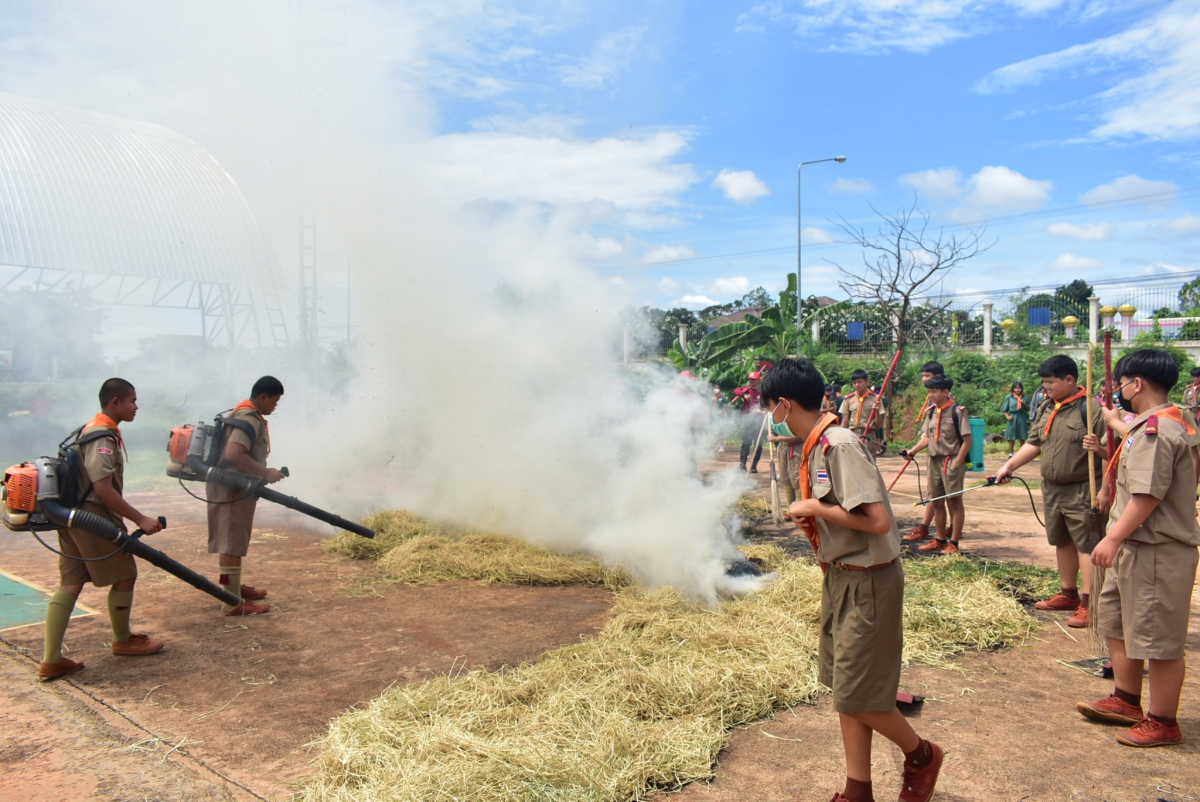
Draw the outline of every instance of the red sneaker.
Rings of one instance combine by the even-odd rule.
[[[241,585],[241,598],[245,601],[258,601],[266,597],[268,593],[266,589],[260,589],[245,585]]]
[[[941,554],[947,555],[960,554],[960,549],[956,541],[949,541],[940,551]]]
[[[230,617],[268,613],[271,608],[269,604],[260,604],[250,601],[243,600],[240,604],[223,614]]]
[[[1089,609],[1081,606],[1075,612],[1067,621],[1067,626],[1074,628],[1087,628],[1089,621]]]
[[[930,533],[929,528],[921,525],[918,525],[911,530],[908,534],[902,537],[902,540],[907,541],[918,541],[930,538]]]
[[[1079,608],[1081,601],[1078,597],[1071,598],[1060,592],[1048,600],[1040,601],[1036,602],[1035,608],[1040,610],[1059,611],[1074,611]]]
[[[919,547],[917,551],[926,553],[931,552],[941,552],[950,542],[934,538],[934,540]]]
[[[1157,720],[1147,716],[1139,721],[1128,730],[1117,736],[1117,741],[1124,745],[1144,748],[1180,744],[1184,743],[1184,737],[1179,726],[1170,727]]]
[[[1080,702],[1076,704],[1077,711],[1090,720],[1105,723],[1128,724],[1133,725],[1143,720],[1144,716],[1141,706],[1133,706],[1113,694],[1106,698],[1093,703]]]
[[[62,660],[53,663],[43,662],[40,665],[38,675],[40,680],[44,681],[56,678],[71,673],[77,672],[81,670],[85,667],[83,662],[64,657]]]
[[[930,746],[933,754],[930,763],[923,769],[914,768],[906,763],[904,768],[902,789],[898,798],[903,802],[927,802],[933,795],[945,752],[936,744],[930,741]]]

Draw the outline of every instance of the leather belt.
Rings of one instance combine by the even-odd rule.
[[[857,571],[869,571],[887,567],[895,563],[898,558],[894,558],[887,562],[869,566],[860,566],[847,564],[835,561],[833,565],[844,570]]]
[[[1135,547],[1139,547],[1145,545],[1141,541],[1129,539],[1123,540],[1123,544],[1127,544]]]

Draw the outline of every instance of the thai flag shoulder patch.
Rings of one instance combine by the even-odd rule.
[[[829,483],[829,479],[828,474],[826,470],[816,470],[816,483]]]

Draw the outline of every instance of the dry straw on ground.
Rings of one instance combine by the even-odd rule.
[[[326,802],[357,800],[567,800],[585,802],[638,799],[657,789],[708,777],[731,728],[769,715],[782,707],[813,700],[820,692],[816,662],[821,586],[820,568],[808,560],[789,560],[777,546],[749,546],[746,554],[779,573],[779,579],[762,593],[708,610],[691,605],[669,588],[648,593],[632,585],[617,591],[610,621],[595,638],[546,653],[538,662],[499,672],[476,670],[391,689],[364,709],[351,712],[334,721],[316,762],[315,776],[301,798]],[[1002,592],[994,578],[961,566],[962,557],[926,563],[910,575],[907,594],[905,660],[938,664],[961,650],[996,647],[1021,639],[1036,627],[1012,596]]]

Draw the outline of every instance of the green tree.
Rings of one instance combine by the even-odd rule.
[[[1094,295],[1094,288],[1083,279],[1077,279],[1068,284],[1057,288],[1054,295],[1055,299],[1059,301],[1060,305],[1068,309],[1062,313],[1064,317],[1068,312],[1082,319],[1086,319],[1089,313],[1089,298]]]
[[[1182,285],[1178,295],[1180,305],[1180,309],[1183,314],[1192,314],[1200,312],[1200,277]]]

